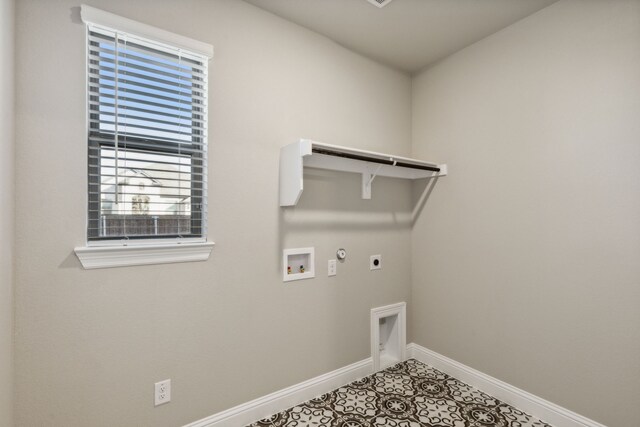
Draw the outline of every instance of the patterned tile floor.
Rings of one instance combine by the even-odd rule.
[[[414,359],[406,361],[317,397],[287,410],[251,424],[246,427],[446,427],[552,427],[547,424],[464,383]]]

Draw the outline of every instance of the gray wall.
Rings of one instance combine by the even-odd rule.
[[[412,322],[415,342],[612,427],[636,426],[640,415],[640,173],[640,1],[583,1],[573,0],[555,4],[447,58],[416,77],[413,83],[413,154],[448,162],[452,174],[438,182],[413,231]]]
[[[210,239],[217,242],[209,262],[83,271],[72,250],[85,242],[86,170],[84,27],[78,20],[77,1],[23,0],[17,4],[17,193],[16,416],[17,426],[174,426],[184,424],[369,356],[369,308],[410,299],[410,231],[411,189],[408,183],[376,178],[373,201],[360,201],[359,177],[345,174],[313,172],[308,175],[299,207],[285,210],[278,207],[278,148],[301,137],[380,151],[410,154],[411,78],[349,52],[326,39],[237,0],[217,1],[119,0],[89,1],[91,5],[215,45],[216,54],[210,68],[210,135],[209,212]],[[302,246],[316,246],[318,278],[285,284],[281,280],[281,249]],[[172,378],[172,403],[153,408],[153,382]],[[350,254],[335,278],[326,278],[326,262],[343,246]],[[383,253],[385,270],[369,272],[368,256]]]
[[[210,82],[210,237],[217,243],[209,262],[83,271],[71,250],[85,242],[86,172],[84,33],[75,1],[24,0],[17,3],[16,206],[16,406],[16,426],[180,425],[369,356],[368,310],[372,307],[411,299],[409,339],[613,427],[633,425],[639,414],[640,348],[640,222],[640,124],[640,34],[638,1],[562,1],[440,62],[412,79],[355,55],[321,37],[239,1],[101,0],[89,4],[215,45]],[[412,231],[412,194],[408,184],[377,177],[372,201],[360,201],[358,176],[310,170],[306,175],[304,195],[295,210],[277,207],[278,148],[303,136],[338,144],[446,161],[452,173],[437,183]],[[13,221],[12,124],[11,67],[2,67],[1,235],[0,338],[0,415],[11,417],[11,273]],[[316,279],[282,284],[279,254],[284,247],[316,246]],[[153,409],[153,382],[167,378],[173,380],[173,402]],[[342,246],[350,253],[335,279],[325,278],[326,262]],[[10,23],[2,22],[2,62],[12,63]],[[368,255],[384,255],[384,270],[368,272]],[[12,20],[11,1],[2,0],[2,19]]]
[[[0,427],[7,427],[11,425],[13,404],[12,393],[13,383],[13,365],[12,361],[13,351],[13,318],[14,314],[13,279],[14,245],[14,186],[14,64],[14,0],[1,0],[0,5],[0,72]]]

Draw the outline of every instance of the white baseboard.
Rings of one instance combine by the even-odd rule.
[[[406,354],[407,358],[414,358],[485,392],[556,427],[607,427],[601,424],[474,369],[414,343],[407,345]],[[189,424],[183,427],[235,427],[242,426],[292,407],[298,404],[346,384],[373,373],[373,365],[371,357],[347,366],[226,410]]]
[[[189,424],[183,427],[235,427],[242,426],[287,409],[312,398],[335,389],[372,373],[372,358],[363,360],[303,382],[226,410]]]
[[[511,385],[421,346],[411,342],[407,347],[407,357],[416,359],[481,390],[505,402],[556,427],[607,427],[599,423]]]

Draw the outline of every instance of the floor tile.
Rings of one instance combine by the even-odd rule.
[[[553,427],[493,397],[414,359],[411,359],[322,395],[282,412],[253,423],[249,427],[521,427]]]

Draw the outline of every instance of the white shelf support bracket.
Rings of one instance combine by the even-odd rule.
[[[371,200],[371,185],[376,177],[382,166],[383,165],[378,165],[378,166],[375,172],[371,173],[367,167],[366,171],[362,173],[362,199]]]
[[[371,198],[371,183],[375,177],[375,176],[367,172],[363,172],[362,175],[362,199],[370,200]]]
[[[303,157],[312,155],[312,143],[308,140],[302,140],[297,143],[288,145],[281,148],[280,155],[279,182],[280,192],[280,206],[295,206],[298,202],[304,188],[303,171]]]

